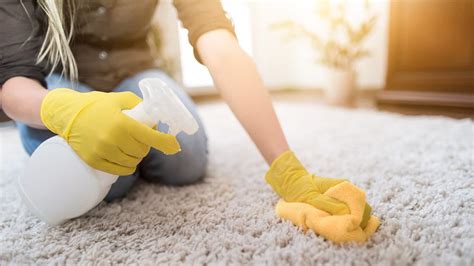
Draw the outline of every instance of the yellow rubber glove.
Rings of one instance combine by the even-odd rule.
[[[275,208],[278,217],[289,220],[294,224],[301,227],[304,230],[310,229],[319,235],[335,243],[339,243],[356,242],[361,243],[367,241],[370,236],[376,231],[380,224],[380,220],[374,216],[370,216],[364,229],[360,225],[364,210],[365,200],[365,193],[361,190],[349,182],[345,181],[327,190],[324,194],[347,204],[350,210],[351,214],[341,215],[332,215],[324,211],[318,209],[306,203],[296,202],[287,202],[282,199],[280,199]]]
[[[96,169],[117,175],[127,175],[132,174],[143,157],[147,155],[151,146],[167,154],[174,154],[181,150],[179,144],[174,136],[159,132],[125,115],[122,110],[131,109],[143,100],[131,92],[110,93],[98,92],[81,93],[70,89],[57,89],[48,92],[41,105],[41,119],[46,127],[66,140],[79,157],[91,166]]]
[[[292,151],[287,151],[280,155],[272,164],[266,175],[266,180],[272,187],[277,194],[286,202],[302,202],[308,204],[332,215],[342,215],[351,213],[348,207],[345,203],[324,194],[328,189],[348,180],[340,179],[319,177],[308,173],[304,167],[296,157]],[[360,226],[364,229],[371,214],[371,208],[367,203],[364,208],[364,212]]]

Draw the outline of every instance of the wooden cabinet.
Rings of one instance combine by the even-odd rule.
[[[378,104],[381,109],[389,110],[394,109],[409,113],[443,114],[464,117],[474,115],[474,0],[392,0],[390,13],[388,69],[386,80],[386,88],[378,96]]]

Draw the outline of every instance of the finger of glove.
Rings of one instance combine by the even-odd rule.
[[[367,225],[368,221],[371,215],[372,209],[370,205],[366,203],[362,219],[360,226],[364,230]]]
[[[122,176],[129,175],[134,173],[136,169],[136,167],[126,167],[109,161],[104,159],[96,159],[92,161],[87,161],[87,163],[95,169],[115,175]]]
[[[314,175],[313,174],[313,179],[316,186],[320,193],[325,193],[328,189],[333,187],[345,181],[347,181],[346,179],[342,179],[332,178],[321,177]]]
[[[143,100],[132,92],[116,92],[114,93],[109,93],[112,94],[116,103],[118,103],[122,110],[127,109],[131,109],[133,108]]]
[[[350,214],[350,210],[348,206],[343,202],[333,198],[326,195],[317,194],[312,196],[308,198],[305,202],[319,209],[327,212],[333,215],[339,215]]]
[[[130,118],[128,121],[129,130],[130,134],[138,141],[144,144],[152,147],[163,152],[163,153],[168,155],[176,153],[180,151],[180,146],[175,136],[168,134],[160,132]]]
[[[97,156],[110,162],[126,167],[135,167],[139,163],[140,159],[131,156],[123,152],[117,147],[116,143],[121,143],[119,142],[110,140],[106,140],[102,139],[104,140],[97,145],[95,150],[96,156]]]
[[[106,152],[108,153],[102,155],[103,158],[108,161],[124,167],[131,168],[135,168],[141,160],[141,158],[134,157],[129,155],[125,153],[118,147],[113,148]]]
[[[133,137],[131,135],[130,138],[128,142],[126,143],[122,143],[119,145],[119,149],[126,154],[133,157],[137,158],[141,160],[143,158],[148,154],[150,150],[150,146],[149,146],[138,141]]]

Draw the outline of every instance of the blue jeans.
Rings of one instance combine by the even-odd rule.
[[[195,106],[191,99],[176,82],[163,72],[157,69],[151,69],[132,76],[120,83],[113,91],[117,92],[130,91],[141,97],[141,93],[138,87],[138,83],[141,79],[153,77],[159,78],[169,85],[174,91],[186,107],[187,107],[199,124],[199,130],[193,135],[188,135],[182,132],[177,135],[182,151],[174,155],[166,155],[154,149],[142,160],[134,174],[127,176],[120,176],[115,184],[113,184],[105,200],[108,201],[123,197],[132,187],[136,180],[140,177],[153,182],[158,182],[169,185],[185,185],[193,183],[201,179],[205,174],[207,163],[207,138],[202,123]],[[31,155],[42,142],[55,135],[54,133],[48,130],[43,130],[32,128],[24,124],[16,122],[18,127],[22,143],[27,153]],[[70,81],[57,74],[53,74],[47,78],[48,90],[52,90],[58,88],[73,88],[77,91],[84,92],[92,91],[92,89],[86,85],[78,83],[73,86]],[[157,127],[159,131],[167,132],[167,125],[160,123]]]

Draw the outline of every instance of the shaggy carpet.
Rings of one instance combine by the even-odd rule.
[[[22,205],[14,189],[14,180],[21,172],[27,158],[21,147],[15,127],[0,128],[1,139],[0,220],[0,264],[133,264],[258,264],[287,265],[329,264],[380,265],[432,264],[474,265],[474,260],[474,123],[470,120],[456,120],[439,117],[410,117],[364,110],[348,110],[309,104],[277,103],[276,108],[292,147],[310,170],[323,176],[346,177],[365,190],[376,215],[382,219],[382,226],[365,245],[335,245],[310,232],[305,233],[289,223],[276,218],[273,209],[277,197],[263,179],[267,167],[242,128],[224,105],[217,103],[204,105],[200,107],[210,140],[210,162],[205,180],[195,185],[176,188],[141,181],[125,199],[111,204],[103,203],[83,217],[71,221],[59,227],[49,227],[30,215]]]

